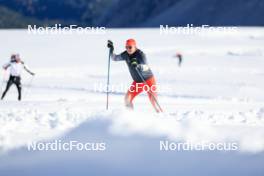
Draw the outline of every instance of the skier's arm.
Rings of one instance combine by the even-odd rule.
[[[24,68],[29,74],[34,75],[36,74],[29,70],[29,68],[23,63],[22,63],[24,67]]]
[[[146,55],[142,52],[141,54],[142,60],[142,61],[137,64],[137,66],[140,70],[145,71],[149,70],[150,68],[147,63]]]
[[[112,53],[111,56],[112,60],[115,61],[121,61],[125,59],[122,57],[122,53],[117,55],[117,54]]]
[[[111,59],[114,61],[121,61],[125,59],[122,57],[122,53],[118,55],[114,54],[114,46],[112,41],[110,40],[108,40],[107,43],[107,47],[109,48],[110,52]]]
[[[4,65],[3,66],[2,68],[6,70],[9,66],[10,68],[10,63],[8,63]]]

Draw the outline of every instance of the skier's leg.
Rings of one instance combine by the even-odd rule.
[[[11,86],[13,83],[12,78],[10,77],[7,83],[6,88],[1,97],[1,99],[3,99]]]
[[[179,60],[179,68],[181,65],[182,61],[182,57],[180,55]]]
[[[125,96],[125,106],[130,109],[131,109],[135,108],[133,107],[132,98],[133,94],[129,91],[128,91]]]
[[[143,91],[142,86],[138,85],[141,84],[143,85],[143,83],[137,83],[134,81],[131,85],[129,89],[126,94],[125,99],[125,103],[126,107],[133,109],[133,100],[137,95]]]
[[[148,86],[146,91],[147,91],[149,99],[152,105],[156,112],[159,112],[163,110],[159,110],[158,106],[157,105],[157,91],[156,82],[154,77],[149,78],[147,81],[146,79],[147,86]]]
[[[156,112],[158,112],[159,114],[160,111],[157,106],[156,102],[157,98],[157,93],[155,92],[148,91],[147,94],[148,92],[148,96],[151,103]],[[155,99],[156,97],[156,101]]]
[[[21,94],[22,90],[21,79],[20,77],[16,77],[15,81],[14,82],[17,88],[18,92],[18,99],[20,102],[21,98]]]

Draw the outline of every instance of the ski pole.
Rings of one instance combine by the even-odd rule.
[[[157,99],[150,90],[149,92],[151,96],[152,96],[160,111],[163,112],[163,111]],[[143,81],[145,85],[149,85],[147,83],[140,72],[139,72],[138,68],[135,68],[142,81]]]
[[[110,77],[110,63],[111,59],[110,61],[111,57],[111,49],[109,49],[108,65],[107,80],[107,90],[106,94],[107,94],[106,106],[106,110],[108,110],[109,104],[109,91]]]

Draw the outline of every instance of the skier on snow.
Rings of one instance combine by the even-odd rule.
[[[157,99],[156,82],[153,74],[149,66],[148,66],[145,54],[139,49],[138,49],[136,45],[136,41],[133,39],[128,39],[126,42],[126,51],[122,52],[122,53],[117,55],[113,53],[114,49],[113,42],[109,40],[107,46],[109,49],[110,47],[110,52],[112,60],[117,61],[124,61],[126,62],[131,75],[134,81],[132,83],[129,89],[126,94],[125,99],[125,105],[129,108],[133,109],[133,99],[144,90],[148,93],[148,96],[152,105],[156,111],[157,112],[162,112],[162,110],[158,104]]]
[[[14,84],[15,84],[17,88],[18,92],[18,99],[20,102],[21,98],[21,93],[22,89],[21,80],[21,74],[23,69],[24,69],[33,76],[35,75],[34,73],[30,71],[21,59],[19,55],[20,54],[13,54],[12,56],[11,54],[11,59],[9,63],[5,64],[3,67],[3,69],[7,70],[9,67],[10,71],[10,76],[6,86],[6,88],[1,97],[1,101],[4,98],[7,92],[13,83]]]
[[[182,54],[179,52],[177,52],[175,56],[176,57],[178,58],[178,66],[181,67],[183,59]]]

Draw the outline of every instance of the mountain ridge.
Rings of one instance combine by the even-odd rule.
[[[264,26],[264,22],[263,18],[264,14],[264,1],[258,0],[253,0],[249,1],[245,0],[235,0],[233,1],[225,0],[145,0],[72,0],[56,1],[50,0],[0,0],[0,28],[26,28],[28,24],[51,25],[58,23],[64,25],[75,24],[81,26],[92,26],[119,27],[159,27],[160,24],[165,24],[177,26],[185,26],[188,24],[199,25],[222,26]],[[14,21],[10,23],[10,15]]]

